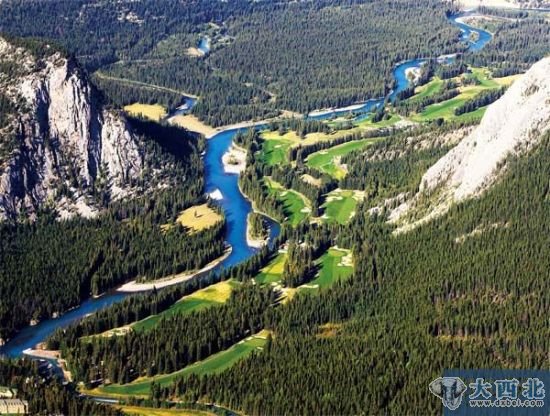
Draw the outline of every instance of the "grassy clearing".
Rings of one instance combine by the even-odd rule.
[[[337,189],[327,194],[326,202],[322,206],[324,209],[324,213],[322,219],[328,222],[336,222],[342,224],[347,223],[355,213],[357,203],[364,198],[364,193],[360,191]]]
[[[397,114],[390,114],[390,118],[381,120],[382,121],[374,122],[372,120],[372,116],[362,120],[355,123],[357,126],[364,127],[381,128],[393,126],[397,123],[403,119]]]
[[[170,118],[169,121],[170,123],[186,129],[190,131],[195,132],[202,134],[207,137],[214,135],[217,131],[216,129],[206,124],[201,121],[195,116],[191,114],[185,115],[177,115]]]
[[[275,139],[267,140],[263,143],[262,148],[262,158],[263,162],[271,166],[277,165],[284,164],[288,163],[287,151],[293,143],[293,141],[284,139]]]
[[[265,284],[276,283],[281,281],[284,269],[284,265],[286,261],[287,255],[286,253],[279,253],[268,265],[261,269],[259,274],[255,278],[257,282],[261,284]]]
[[[416,121],[429,121],[440,118],[447,119],[454,118],[455,116],[454,111],[468,100],[474,97],[478,93],[473,90],[467,93],[462,93],[456,97],[450,100],[445,101],[441,103],[431,105],[425,108],[425,110],[421,113],[412,117]]]
[[[456,120],[465,120],[463,121],[469,120],[467,121],[474,120],[481,120],[484,114],[488,107],[489,106],[485,106],[485,107],[478,108],[478,109],[468,113],[465,113],[455,117]]]
[[[329,287],[339,280],[343,280],[349,278],[353,272],[352,254],[350,250],[334,247],[330,249],[316,261],[320,268],[317,278],[307,284],[299,287],[299,291],[314,291]]]
[[[266,164],[271,165],[285,164],[289,163],[287,152],[290,147],[310,145],[322,141],[329,141],[346,136],[358,130],[358,128],[342,130],[331,133],[311,133],[306,135],[302,140],[295,131],[290,131],[281,136],[278,131],[265,131],[261,133],[264,142],[262,146],[262,159]]]
[[[188,366],[181,370],[169,374],[152,377],[142,377],[131,383],[123,385],[114,384],[97,388],[86,393],[116,397],[133,396],[144,397],[149,394],[152,381],[163,386],[168,386],[178,377],[193,374],[199,375],[214,374],[222,372],[230,367],[253,352],[261,350],[265,345],[268,331],[264,330],[259,333],[252,336],[234,345],[228,349],[213,355],[203,360]]]
[[[410,119],[421,122],[434,120],[439,118],[446,119],[457,119],[464,120],[479,119],[483,116],[485,109],[478,109],[470,113],[463,114],[459,116],[455,116],[455,109],[476,96],[482,91],[494,89],[509,85],[520,76],[516,75],[502,78],[492,78],[490,70],[486,68],[471,68],[471,73],[465,76],[469,78],[475,78],[477,81],[477,85],[463,85],[459,87],[460,94],[452,99],[439,103],[427,106],[422,113],[414,115]],[[439,90],[443,83],[440,79],[436,78],[418,90],[421,91],[409,99],[412,102],[416,101],[434,94]],[[453,79],[456,82],[460,82],[460,76]]]
[[[287,221],[293,226],[297,225],[308,217],[311,211],[311,203],[305,196],[293,190],[287,190],[278,183],[270,178],[265,177],[264,180],[269,192],[284,204],[284,210],[287,217]]]
[[[153,408],[133,406],[118,406],[117,408],[129,415],[146,416],[211,416],[216,414],[210,412],[192,409],[167,409]]]
[[[125,112],[134,117],[143,117],[153,121],[159,121],[165,117],[167,113],[165,108],[158,104],[149,104],[133,103],[135,104],[128,105],[124,107]]]
[[[307,283],[296,288],[282,287],[281,289],[282,293],[281,302],[286,303],[292,300],[297,293],[316,294],[320,290],[332,286],[336,281],[347,279],[353,275],[353,262],[351,250],[336,247],[332,247],[319,258],[315,262],[318,268],[318,272],[314,280]]]
[[[516,75],[511,75],[506,77],[496,78],[495,79],[495,80],[499,85],[504,86],[509,86],[516,80],[520,78],[523,74],[514,74]]]
[[[434,77],[431,81],[426,84],[419,86],[415,89],[416,94],[407,101],[414,102],[420,101],[423,99],[431,96],[435,94],[440,90],[444,83],[445,82],[438,77]]]
[[[176,56],[186,56],[186,47],[195,45],[196,41],[195,36],[190,34],[179,34],[179,33],[167,37],[158,42],[152,50],[151,54],[156,57],[163,57],[170,58]]]
[[[176,222],[190,229],[192,233],[200,231],[211,227],[223,220],[223,217],[217,212],[211,208],[206,204],[191,207],[181,212]],[[165,231],[170,229],[173,225],[171,224],[165,224],[160,227]]]
[[[353,141],[338,145],[328,149],[313,153],[307,158],[306,163],[309,167],[317,169],[322,171],[337,179],[343,178],[347,172],[338,162],[339,158],[355,150],[360,149],[374,142],[374,139],[365,139],[361,140]]]
[[[352,275],[353,271],[352,255],[350,250],[337,248],[330,248],[320,259],[321,268],[318,277],[309,284],[312,285],[317,285],[321,288],[329,287],[336,281],[349,278]]]
[[[240,284],[232,280],[228,280],[207,287],[182,298],[168,309],[159,314],[150,316],[131,325],[131,328],[135,331],[144,331],[152,329],[160,320],[160,319],[178,314],[186,314],[201,310],[213,306],[220,305],[229,299],[232,290]]]

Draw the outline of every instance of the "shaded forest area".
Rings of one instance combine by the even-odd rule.
[[[161,225],[175,221],[180,211],[203,200],[204,175],[200,155],[204,147],[204,141],[180,129],[133,119],[132,126],[141,138],[147,165],[152,170],[171,168],[165,172],[165,181],[171,187],[147,192],[144,196],[128,201],[109,201],[107,211],[95,219],[76,218],[57,222],[55,212],[43,211],[35,223],[4,223],[0,225],[0,294],[0,338],[9,337],[17,329],[28,324],[31,319],[43,319],[77,305],[91,294],[97,295],[129,279],[152,279],[199,268],[220,256],[224,250],[224,222],[199,233],[191,234],[182,226],[171,227],[169,231],[162,231]],[[141,178],[133,178],[146,187],[149,179],[146,174]],[[97,189],[98,199],[109,199]]]

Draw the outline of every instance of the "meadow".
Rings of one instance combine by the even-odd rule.
[[[352,141],[323,150],[313,153],[307,158],[306,163],[309,167],[317,169],[331,176],[336,179],[342,179],[347,173],[344,167],[338,163],[338,159],[347,154],[355,150],[361,149],[374,142],[374,139],[364,139],[362,140]]]
[[[134,117],[142,117],[154,121],[159,121],[163,119],[167,114],[166,109],[162,106],[158,104],[151,104],[133,103],[135,104],[128,105],[124,107],[125,112]]]
[[[224,219],[218,212],[211,208],[206,203],[188,208],[180,213],[176,221],[176,222],[189,229],[191,233],[200,231],[212,227]],[[173,227],[173,224],[164,224],[160,227],[165,231]]]
[[[135,331],[144,331],[152,329],[161,319],[177,314],[186,314],[201,310],[210,307],[222,304],[228,300],[232,291],[240,283],[230,280],[220,282],[197,291],[189,295],[184,297],[162,313],[150,316],[131,325],[130,328]]]
[[[255,351],[260,351],[266,344],[269,331],[264,330],[239,342],[228,349],[212,355],[204,360],[200,361],[188,366],[181,370],[168,374],[151,377],[141,377],[131,383],[122,385],[114,384],[100,387],[86,392],[86,394],[100,396],[123,397],[133,396],[140,397],[145,397],[149,395],[152,382],[161,386],[168,386],[178,377],[193,374],[200,376],[208,374],[216,374],[222,372],[250,354]]]

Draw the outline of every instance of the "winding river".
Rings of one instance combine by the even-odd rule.
[[[240,191],[238,185],[238,175],[225,173],[221,159],[223,154],[227,151],[239,129],[233,129],[220,132],[208,140],[204,159],[206,175],[206,193],[219,195],[218,202],[222,207],[227,223],[225,239],[232,247],[231,254],[212,270],[214,271],[233,266],[245,260],[258,250],[247,245],[246,234],[247,215],[252,209],[251,204]],[[122,300],[129,294],[113,291],[98,298],[91,298],[83,302],[79,307],[69,311],[57,319],[49,319],[23,329],[4,345],[0,349],[0,355],[11,357],[21,356],[26,349],[34,348],[36,344],[43,341],[58,328],[65,327],[97,311]],[[481,29],[477,29],[460,22],[460,18],[472,13],[463,13],[449,17],[449,21],[463,31],[462,39],[470,43],[468,50],[474,52],[482,49],[491,38],[491,34]],[[352,111],[362,117],[384,102],[384,98],[377,98],[352,106],[311,113],[308,117],[320,120],[347,114]],[[410,86],[406,74],[408,69],[417,68],[428,59],[414,59],[395,66],[393,73],[396,81],[394,90],[387,97],[392,101],[397,94]],[[280,226],[276,223],[270,220],[270,242],[278,235]],[[477,33],[476,37],[471,36],[473,32]]]

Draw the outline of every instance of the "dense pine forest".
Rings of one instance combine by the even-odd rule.
[[[234,292],[228,302],[222,306],[208,309],[185,316],[177,315],[163,320],[152,330],[138,333],[134,332],[122,337],[96,337],[84,343],[74,339],[74,348],[63,350],[73,363],[72,371],[79,380],[94,381],[108,380],[119,383],[127,383],[140,376],[148,376],[172,372],[189,364],[200,360],[228,347],[263,328],[265,324],[264,317],[266,309],[276,301],[276,294],[269,288],[260,288],[249,284]]]
[[[273,339],[263,352],[241,362],[220,376],[186,377],[161,393],[166,397],[177,395],[187,400],[213,401],[251,414],[294,414],[298,413],[341,414],[378,413],[382,410],[394,414],[436,413],[441,405],[425,388],[444,368],[546,368],[550,335],[544,316],[549,307],[548,298],[539,295],[548,291],[550,263],[548,216],[548,163],[550,150],[548,137],[524,160],[513,160],[507,176],[483,198],[458,205],[446,216],[410,233],[394,236],[384,222],[363,210],[346,232],[355,247],[356,271],[353,279],[315,297],[304,295],[275,310],[269,327],[274,329]],[[484,233],[471,232],[484,226]]]
[[[276,292],[249,285],[236,292],[225,306],[165,319],[155,330],[118,337],[78,340],[79,336],[134,321],[137,317],[94,328],[93,318],[76,327],[78,332],[59,333],[54,339],[71,359],[80,378],[88,382],[109,379],[123,383],[142,375],[171,372],[227,346],[260,328],[269,328],[273,334],[262,351],[242,360],[220,375],[187,376],[166,387],[155,386],[150,394],[157,403],[177,397],[186,402],[214,403],[251,414],[341,413],[348,414],[389,412],[395,414],[439,411],[441,404],[422,387],[439,375],[442,368],[546,368],[549,334],[544,315],[549,306],[547,297],[537,295],[548,291],[549,228],[547,223],[550,138],[548,135],[523,159],[510,159],[508,172],[497,185],[482,197],[457,205],[445,216],[406,234],[395,235],[383,216],[373,216],[364,204],[349,225],[329,227],[309,224],[284,229],[279,241],[290,241],[283,280],[285,286],[292,287],[308,282],[315,257],[333,243],[353,247],[355,270],[354,277],[316,295],[298,293],[291,302],[275,304]],[[127,299],[125,306],[137,311],[156,295],[144,295],[136,304]],[[111,319],[124,316],[116,306],[101,314]],[[251,263],[265,264],[269,257],[265,250]],[[257,272],[257,266],[249,269],[240,278],[246,280]],[[172,336],[181,327],[186,329],[184,338]],[[170,343],[169,355],[159,339]],[[238,310],[240,319],[226,319]],[[197,325],[206,319],[209,325]]]
[[[448,5],[432,0],[418,7],[415,1],[339,2],[328,0],[313,2],[248,2],[243,0],[213,5],[211,0],[200,0],[186,3],[145,0],[112,5],[101,2],[56,0],[43,7],[40,1],[9,0],[3,3],[0,13],[0,30],[14,35],[50,38],[61,43],[81,60],[91,72],[98,71],[96,80],[114,104],[123,105],[138,101],[149,102],[151,98],[171,108],[180,103],[182,94],[193,94],[201,97],[192,112],[213,127],[245,120],[272,117],[284,109],[305,113],[317,108],[340,106],[370,98],[384,96],[393,86],[392,68],[402,60],[465,51],[466,45],[459,40],[460,31],[445,19]],[[544,56],[545,46],[550,40],[550,27],[544,17],[534,12],[510,14],[486,9],[497,19],[491,28],[495,33],[494,41],[479,53],[467,54],[466,61],[472,65],[496,67],[496,77],[525,71],[532,63]],[[213,45],[212,53],[206,57],[197,58],[185,52],[213,27],[220,28],[226,41]],[[123,80],[139,81],[150,85],[129,84]],[[155,90],[154,86],[169,88],[174,92]]]
[[[543,14],[531,11],[508,15],[506,11],[491,9],[481,9],[498,18],[493,42],[488,43],[487,47],[477,53],[468,55],[467,61],[476,66],[488,66],[495,69],[494,76],[504,76],[524,72],[534,63],[544,57],[548,52],[547,46],[550,41],[550,26],[546,18]]]
[[[113,82],[113,78],[134,80],[202,96],[193,111],[202,119],[215,126],[253,118],[264,118],[277,114],[281,108],[303,112],[383,95],[392,87],[391,69],[396,62],[415,57],[454,52],[464,47],[458,44],[459,31],[445,21],[445,7],[433,0],[420,9],[410,0],[396,2],[354,2],[347,4],[331,1],[308,3],[252,3],[241,1],[212,5],[210,0],[203,0],[189,3],[144,1],[119,4],[113,7],[100,2],[55,0],[45,7],[38,1],[15,1],[6,2],[0,10],[0,30],[19,36],[32,36],[56,39],[62,43],[92,70],[112,77],[110,81],[99,77],[99,83],[116,104],[125,104],[143,99],[144,93],[135,87]],[[218,48],[206,59],[190,57],[183,52],[198,41],[201,26],[211,22],[225,25],[227,34],[235,41]],[[169,94],[157,92],[163,104],[178,102]],[[182,52],[174,54],[174,48]]]
[[[404,233],[390,220],[390,211],[419,194],[421,215],[438,196],[437,191],[418,194],[425,172],[475,129],[488,106],[502,97],[524,71],[549,53],[550,35],[549,13],[479,8],[484,17],[474,23],[494,34],[485,47],[473,53],[449,19],[456,5],[435,0],[415,0],[211,1],[0,0],[0,32],[39,55],[44,53],[40,39],[82,63],[111,111],[133,103],[160,104],[170,113],[189,95],[198,97],[191,113],[213,128],[251,119],[269,119],[264,126],[238,131],[232,140],[247,157],[237,185],[247,201],[245,239],[268,239],[272,219],[280,230],[275,238],[258,248],[234,246],[232,254],[247,258],[231,267],[219,267],[174,285],[131,295],[44,337],[41,347],[60,353],[72,381],[58,379],[45,361],[0,359],[0,385],[17,389],[17,397],[28,401],[31,414],[123,415],[126,405],[175,408],[219,414],[281,415],[440,414],[443,406],[427,386],[447,368],[549,369],[550,251],[550,132],[529,131],[535,144],[518,157],[509,154],[499,179],[481,194],[450,206],[448,211]],[[219,184],[220,202],[204,193],[213,186],[204,161],[219,143],[170,124],[127,116],[130,129],[135,133],[145,168],[141,177],[128,178],[137,193],[122,201],[111,195],[100,177],[90,193],[99,211],[98,217],[60,220],[54,207],[47,203],[33,220],[24,217],[0,223],[0,345],[30,323],[58,316],[91,296],[99,296],[130,280],[150,283],[159,278],[196,271],[229,251],[224,238],[240,219],[224,204],[238,202]],[[355,110],[318,120],[287,112],[300,113],[385,96],[395,87],[393,68],[403,60],[457,53],[449,62],[433,59],[407,74],[409,86],[368,114]],[[18,141],[1,130],[18,109],[0,90],[0,160]],[[213,226],[191,228],[203,218],[195,211],[192,225],[184,225],[183,211],[201,204],[218,219]],[[194,49],[207,35],[211,51],[201,54]],[[104,398],[121,400],[113,406],[100,403]],[[72,190],[66,184],[56,191],[68,195]],[[0,69],[8,75],[18,67]],[[537,92],[534,85],[523,96]]]

